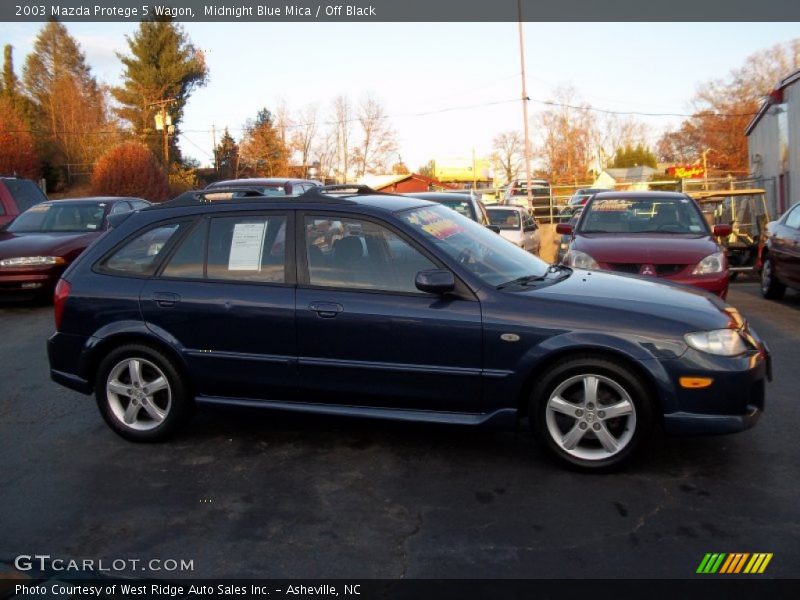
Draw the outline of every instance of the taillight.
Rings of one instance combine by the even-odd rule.
[[[64,279],[59,279],[54,292],[54,312],[55,326],[57,331],[60,331],[64,309],[71,290],[71,284]]]

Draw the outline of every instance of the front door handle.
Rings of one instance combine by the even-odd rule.
[[[318,316],[322,318],[333,318],[343,311],[343,307],[341,304],[329,302],[312,302],[309,306],[310,310],[317,313]]]
[[[169,307],[173,306],[177,303],[180,302],[181,298],[178,294],[167,292],[154,292],[152,297],[158,306],[163,307]]]

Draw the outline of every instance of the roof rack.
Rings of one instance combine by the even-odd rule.
[[[296,201],[301,200],[305,202],[311,201],[323,203],[346,204],[353,204],[354,202],[343,197],[322,193],[328,188],[314,187],[299,196],[278,196],[266,195],[260,190],[256,188],[232,186],[189,191],[185,192],[170,200],[162,203],[152,205],[143,210],[189,206],[200,204],[230,204],[265,201],[279,202],[289,200]],[[356,194],[381,194],[365,186],[328,186],[335,189],[350,190],[358,187]],[[235,194],[235,196],[224,198],[208,198],[210,196],[219,194]]]

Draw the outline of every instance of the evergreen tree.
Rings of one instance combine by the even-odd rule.
[[[234,179],[238,177],[240,156],[239,158],[239,146],[226,128],[220,141],[215,150],[215,154],[217,165],[217,169],[218,179]]]
[[[657,159],[655,155],[641,143],[636,146],[627,145],[622,148],[618,148],[615,152],[614,158],[610,166],[612,168],[628,168],[638,166],[647,166],[655,168],[657,165]]]
[[[162,133],[155,130],[155,116],[162,108],[153,104],[165,100],[174,100],[167,105],[166,110],[177,133],[186,103],[194,90],[207,84],[208,72],[202,52],[195,48],[181,27],[172,21],[143,21],[134,35],[127,38],[130,51],[130,56],[117,54],[124,66],[123,85],[112,90],[112,94],[121,106],[117,111],[120,116],[131,124],[134,130],[148,145],[156,156],[162,157]],[[172,139],[170,153],[174,158],[179,159],[175,135]]]
[[[83,167],[93,162],[104,149],[108,141],[98,134],[108,124],[105,95],[92,75],[78,44],[61,23],[50,21],[40,31],[35,41],[33,51],[26,60],[23,72],[23,80],[25,92],[33,104],[33,120],[37,125],[37,141],[46,163],[57,168],[65,164],[79,164]]]

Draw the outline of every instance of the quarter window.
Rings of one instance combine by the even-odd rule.
[[[187,223],[172,223],[150,229],[127,243],[111,255],[102,265],[102,269],[106,271],[129,275],[149,276],[154,273],[165,248],[178,232],[185,227]]]
[[[305,217],[306,245],[309,270],[309,283],[314,286],[331,287],[350,289],[368,289],[394,292],[419,293],[415,286],[416,273],[422,270],[435,269],[436,265],[391,231],[370,221],[351,219],[337,219],[325,217]]]

